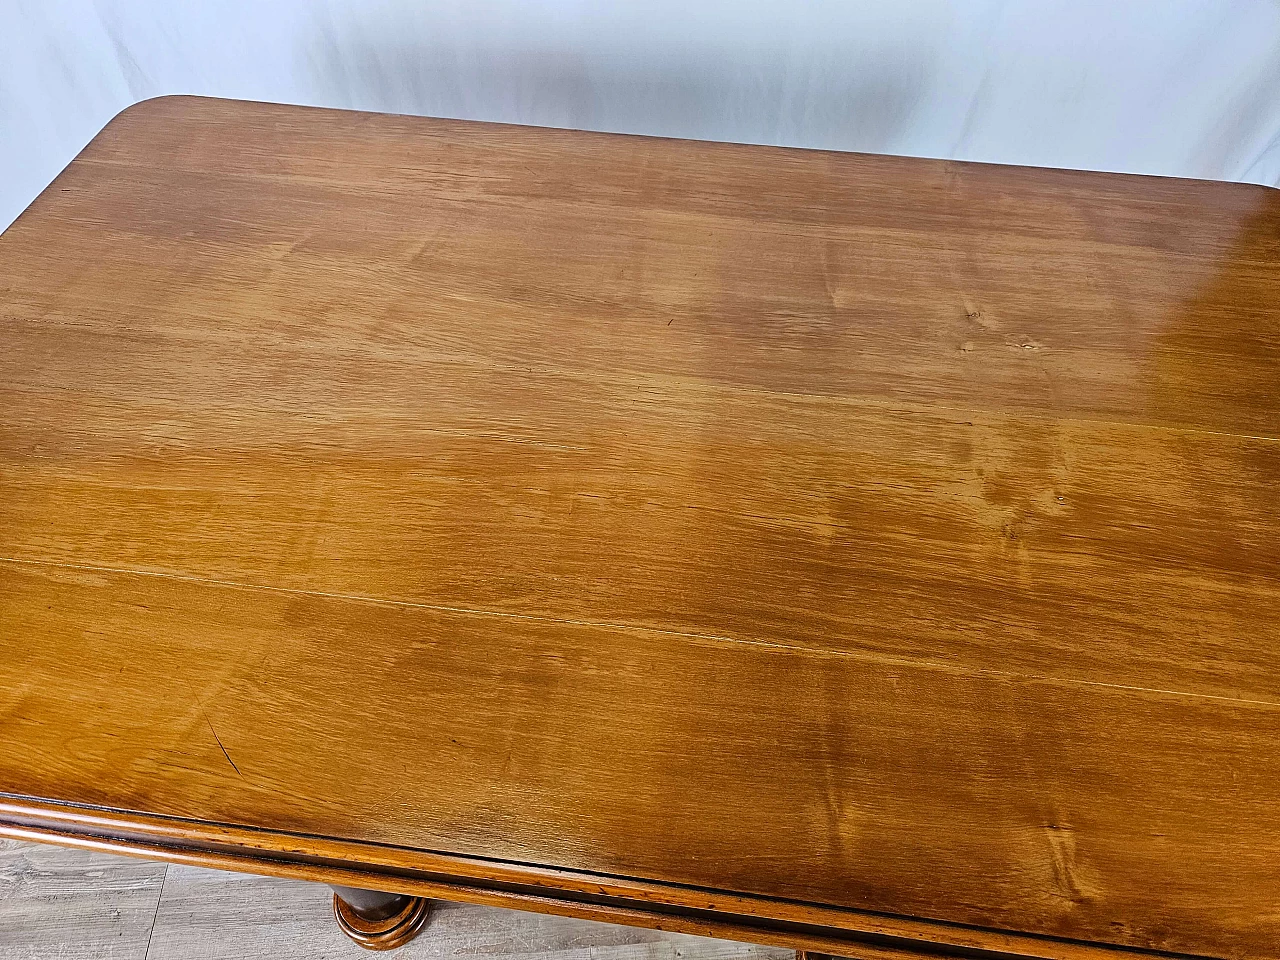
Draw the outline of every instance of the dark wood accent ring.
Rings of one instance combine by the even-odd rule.
[[[422,897],[396,895],[385,907],[374,910],[359,910],[337,892],[333,893],[333,909],[339,928],[359,946],[372,950],[390,950],[406,944],[418,934],[426,923],[431,911],[431,901]]]

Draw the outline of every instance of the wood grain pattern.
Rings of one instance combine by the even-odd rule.
[[[334,960],[367,960],[369,953],[349,942],[336,928],[326,900],[315,885],[190,867],[172,867],[156,922],[151,960]],[[515,956],[532,960],[793,960],[792,951],[545,915],[441,902],[434,906],[429,926],[417,939],[397,950],[396,960],[482,956]]]
[[[910,960],[924,953],[1074,960],[1114,960],[1116,950],[1108,946],[993,929],[941,924],[924,919],[782,900],[506,861],[249,828],[25,799],[0,801],[0,835],[26,840],[52,842],[91,851],[119,852],[176,863],[408,894],[453,902],[501,907],[812,951],[831,952],[850,960]]]
[[[0,839],[0,958],[7,960],[36,960],[55,957],[70,960],[145,960],[167,866],[135,859],[101,854],[90,855],[56,847]]]
[[[31,960],[48,957],[159,960],[352,960],[369,955],[344,937],[334,925],[325,888],[313,884],[185,866],[171,866],[47,845],[0,840],[0,875],[5,889],[0,901],[0,956]],[[450,903],[436,903],[428,932],[396,953],[398,960],[476,956],[516,956],[537,960],[792,960],[792,951],[639,928],[589,922],[555,916]],[[135,907],[131,898],[148,891],[152,899]],[[120,928],[136,916],[141,920],[122,937]]]
[[[135,812],[134,844],[171,847],[142,815],[261,829],[279,871],[302,870],[312,843],[364,842],[357,868],[467,887],[497,880],[436,855],[503,863],[563,911],[601,879],[599,908],[722,912],[724,924],[810,924],[813,950],[858,933],[1042,956],[1089,956],[1093,944],[1225,957],[1269,957],[1280,940],[1274,865],[1280,852],[1280,549],[1280,193],[1265,188],[652,140],[167,97],[118,117],[0,240],[0,783],[10,795]],[[13,799],[8,822],[55,830]]]

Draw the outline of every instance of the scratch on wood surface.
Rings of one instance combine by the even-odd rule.
[[[243,777],[243,775],[230,756],[207,715],[205,715],[206,722],[214,738],[226,759],[238,776]]]

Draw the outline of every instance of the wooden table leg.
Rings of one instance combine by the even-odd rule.
[[[426,898],[332,885],[334,914],[340,929],[358,944],[370,950],[389,950],[403,945],[413,939],[425,924],[430,912],[430,901]]]

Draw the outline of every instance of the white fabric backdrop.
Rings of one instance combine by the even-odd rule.
[[[141,98],[177,92],[665,135],[1235,180],[1280,184],[1280,0],[662,0],[0,0],[0,228],[9,223],[116,111]]]

